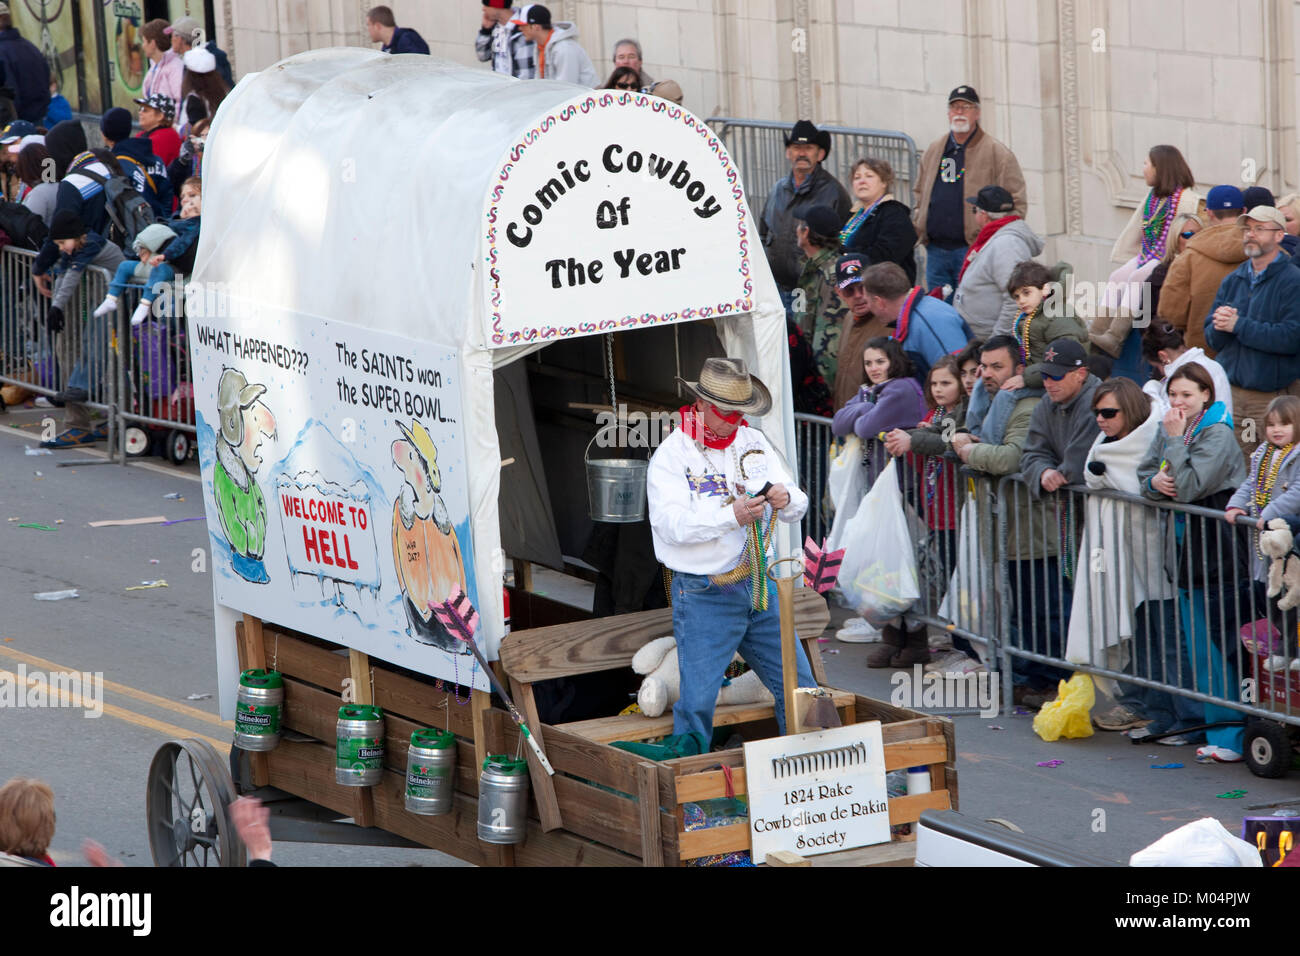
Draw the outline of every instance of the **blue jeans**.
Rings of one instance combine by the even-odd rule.
[[[141,299],[146,302],[151,302],[156,298],[159,286],[171,283],[175,277],[175,271],[171,264],[164,261],[153,267],[144,283],[144,290]],[[140,264],[139,260],[128,260],[120,264],[109,287],[109,293],[115,296],[121,296],[128,286],[140,286],[135,277],[135,270]]]
[[[958,284],[958,278],[969,247],[965,246],[951,249],[943,249],[931,244],[926,245],[926,281],[929,289],[949,285],[955,290]]]
[[[109,349],[109,328],[113,315],[94,317],[88,314],[83,324],[80,352],[66,383],[66,388],[81,388],[91,394],[92,400],[105,400],[95,396],[89,382],[102,380],[106,368]]]
[[[1195,690],[1225,699],[1240,699],[1234,653],[1238,638],[1238,624],[1232,607],[1223,609],[1228,631],[1224,643],[1227,655],[1221,654],[1218,637],[1220,610],[1224,596],[1219,588],[1190,590],[1179,588],[1179,600],[1188,652],[1195,675]],[[1243,747],[1244,727],[1211,728],[1205,732],[1207,743],[1241,753]],[[1245,717],[1241,712],[1210,703],[1202,703],[1204,722],[1241,721]],[[1207,619],[1215,626],[1213,635],[1207,625]]]
[[[1150,601],[1138,606],[1134,613],[1134,633],[1131,662],[1128,669],[1136,676],[1190,689],[1192,672],[1185,645],[1177,629],[1175,599]],[[1121,693],[1116,702],[1152,721],[1148,728],[1152,734],[1180,732],[1183,728],[1202,724],[1204,706],[1196,701],[1160,690],[1121,683]]]
[[[680,697],[674,708],[674,734],[698,733],[711,740],[715,705],[726,669],[737,650],[775,697],[775,714],[782,733],[785,727],[781,646],[777,589],[769,584],[768,610],[752,611],[750,579],[725,587],[713,584],[707,576],[675,572],[672,582],[672,610],[680,679]],[[797,645],[797,686],[817,687],[801,643]]]

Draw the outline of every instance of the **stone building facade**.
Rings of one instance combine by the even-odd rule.
[[[688,107],[702,116],[721,115],[791,123],[802,116],[824,124],[903,130],[922,148],[946,130],[946,93],[964,82],[976,87],[983,101],[983,126],[1015,151],[1027,176],[1030,224],[1049,239],[1044,258],[1072,260],[1080,278],[1105,278],[1111,243],[1146,192],[1140,175],[1146,149],[1170,142],[1186,155],[1202,191],[1215,183],[1256,181],[1280,195],[1297,189],[1296,69],[1296,3],[1291,0],[607,0],[550,0],[554,17],[576,22],[582,42],[602,76],[610,72],[612,43],[625,35],[639,39],[651,75],[678,80]],[[217,0],[218,32],[243,74],[305,49],[337,45],[368,45],[363,19],[368,3],[352,0]],[[475,0],[389,0],[399,24],[419,29],[435,55],[479,67],[472,48],[482,9]]]

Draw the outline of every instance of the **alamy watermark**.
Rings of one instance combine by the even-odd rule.
[[[951,710],[977,709],[981,717],[990,718],[997,716],[999,711],[999,674],[987,671],[948,676],[942,673],[924,673],[922,665],[916,664],[910,672],[900,670],[892,673],[890,701],[895,706],[914,709]]]
[[[15,708],[81,708],[85,718],[97,718],[103,716],[103,672],[45,671],[27,670],[26,665],[20,663],[15,671],[0,670],[0,710]]]

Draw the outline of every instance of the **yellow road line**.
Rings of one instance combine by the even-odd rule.
[[[102,703],[104,714],[144,728],[150,729],[172,738],[199,738],[210,744],[221,754],[228,755],[231,745],[229,741],[223,741],[200,734],[178,725],[166,723],[132,711],[109,704]],[[68,696],[60,686],[52,688],[46,683],[29,676],[24,682],[29,686],[43,683],[47,692],[56,691],[61,700],[69,700]],[[18,676],[11,671],[0,669],[0,676],[17,682]]]
[[[233,722],[224,721],[217,715],[128,686],[105,679],[102,684],[106,689],[171,711],[233,732],[234,728]],[[14,649],[0,644],[0,657],[7,657],[48,672],[80,672],[79,669],[67,667]]]

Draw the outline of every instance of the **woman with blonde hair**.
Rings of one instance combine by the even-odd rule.
[[[1149,291],[1146,314],[1151,322],[1158,314],[1160,293],[1169,269],[1176,257],[1184,252],[1189,241],[1206,226],[1199,214],[1183,213],[1176,218],[1170,232],[1170,237],[1165,253],[1147,280]]]
[[[1277,200],[1277,209],[1282,212],[1286,221],[1281,244],[1284,251],[1294,259],[1300,250],[1300,193],[1290,193]]]

